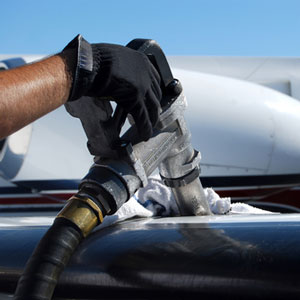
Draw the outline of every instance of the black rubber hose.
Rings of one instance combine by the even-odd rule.
[[[56,218],[53,224],[46,233],[39,243],[26,265],[23,273],[19,280],[14,299],[17,300],[46,300],[51,299],[56,285],[60,275],[63,270],[68,263],[73,253],[82,239],[84,239],[79,229],[72,223],[66,219],[62,218]]]

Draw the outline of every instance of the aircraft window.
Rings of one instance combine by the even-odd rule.
[[[3,140],[0,140],[0,152],[1,152],[5,143],[5,139],[1,139]]]
[[[3,148],[5,143],[5,139],[1,139],[3,140],[0,140],[0,154]],[[0,62],[0,71],[5,70],[7,69],[6,65],[4,63]]]
[[[4,62],[0,61],[0,71],[8,69],[7,66]]]
[[[1,140],[0,141],[0,151],[1,151],[4,145],[5,141],[5,139]]]

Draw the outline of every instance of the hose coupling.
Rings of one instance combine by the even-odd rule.
[[[70,198],[65,206],[60,212],[57,216],[57,218],[63,218],[67,219],[77,226],[80,229],[83,236],[86,237],[93,229],[95,227],[103,222],[103,213],[99,207],[91,198],[87,197],[80,197],[75,195]]]

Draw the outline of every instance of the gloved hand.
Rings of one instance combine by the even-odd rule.
[[[83,96],[98,97],[115,101],[124,108],[127,113],[130,113],[135,121],[139,134],[143,140],[149,139],[152,135],[152,128],[157,123],[159,115],[161,94],[159,74],[151,63],[147,56],[139,52],[123,46],[110,44],[90,44],[84,40],[81,36],[77,36],[65,49],[74,48],[78,48],[77,59],[77,65],[73,77],[73,83],[69,100],[75,100]]]

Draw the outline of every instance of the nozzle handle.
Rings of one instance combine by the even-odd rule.
[[[169,105],[181,93],[182,89],[180,82],[174,78],[170,68],[169,64],[165,55],[163,51],[159,45],[155,40],[151,39],[134,39],[126,45],[128,47],[132,49],[143,53],[147,56],[158,72],[160,76],[161,82],[160,86],[162,91],[161,107],[163,108]],[[127,113],[121,108],[117,107],[118,108],[115,112],[113,118],[118,122],[117,128],[120,130],[125,122]]]
[[[174,79],[170,68],[165,55],[163,51],[155,40],[149,39],[135,39],[130,42],[126,46],[130,48],[146,54],[150,60],[157,70],[161,78],[161,87],[164,89],[168,88],[167,87]]]

